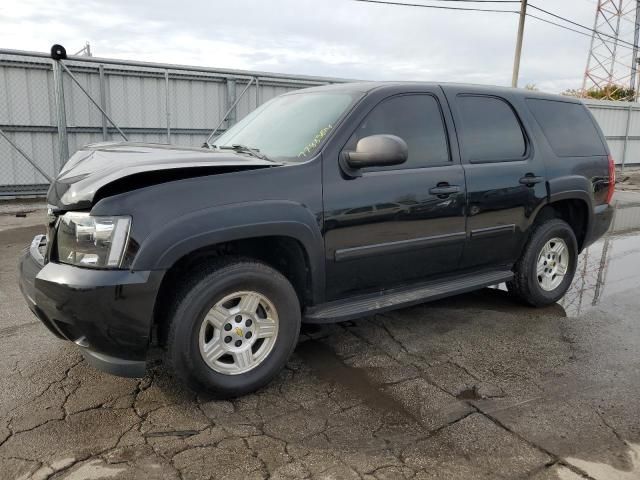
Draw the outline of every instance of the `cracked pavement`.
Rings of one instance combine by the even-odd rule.
[[[612,233],[582,254],[573,286],[561,303],[540,310],[517,305],[502,289],[491,289],[342,324],[304,327],[300,343],[285,370],[267,387],[254,394],[223,402],[187,390],[155,364],[144,379],[124,379],[97,372],[87,365],[73,344],[55,339],[26,308],[16,283],[16,258],[41,227],[20,225],[0,230],[0,384],[0,477],[10,479],[129,479],[290,478],[377,479],[427,478],[640,479],[640,301],[636,292],[640,283],[640,194],[626,195]]]

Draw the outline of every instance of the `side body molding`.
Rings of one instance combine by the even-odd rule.
[[[156,230],[142,243],[131,270],[166,270],[182,257],[198,249],[225,242],[243,239],[270,236],[284,236],[293,238],[301,243],[306,252],[312,276],[314,299],[321,301],[324,288],[324,244],[318,221],[311,211],[299,203],[285,200],[265,201],[230,204],[197,210],[167,223],[164,227]]]

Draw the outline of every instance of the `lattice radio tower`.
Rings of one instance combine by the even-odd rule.
[[[640,30],[640,0],[598,0],[595,19],[587,63],[582,88],[583,96],[590,90],[599,90],[604,92],[603,99],[632,100],[637,99],[637,74],[638,42]]]

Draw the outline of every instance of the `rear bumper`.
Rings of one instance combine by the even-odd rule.
[[[582,247],[585,248],[591,245],[605,234],[608,230],[611,224],[614,212],[614,207],[605,203],[604,205],[599,205],[594,208],[594,214],[588,230]]]
[[[146,271],[134,272],[118,270],[96,270],[55,263],[45,263],[38,247],[42,239],[39,235],[20,259],[20,287],[29,307],[53,334],[60,338],[72,341],[81,347],[83,355],[91,365],[106,372],[123,376],[144,376],[156,295],[164,273],[160,271]]]

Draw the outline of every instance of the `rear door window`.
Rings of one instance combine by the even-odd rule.
[[[606,155],[606,150],[595,125],[585,106],[581,104],[559,101],[529,98],[525,102],[540,126],[554,153],[560,157],[577,157]]]
[[[458,95],[457,100],[457,106],[462,125],[461,138],[466,159],[473,163],[522,160],[526,153],[526,141],[519,121],[510,105],[502,99],[495,97],[476,95]]]

